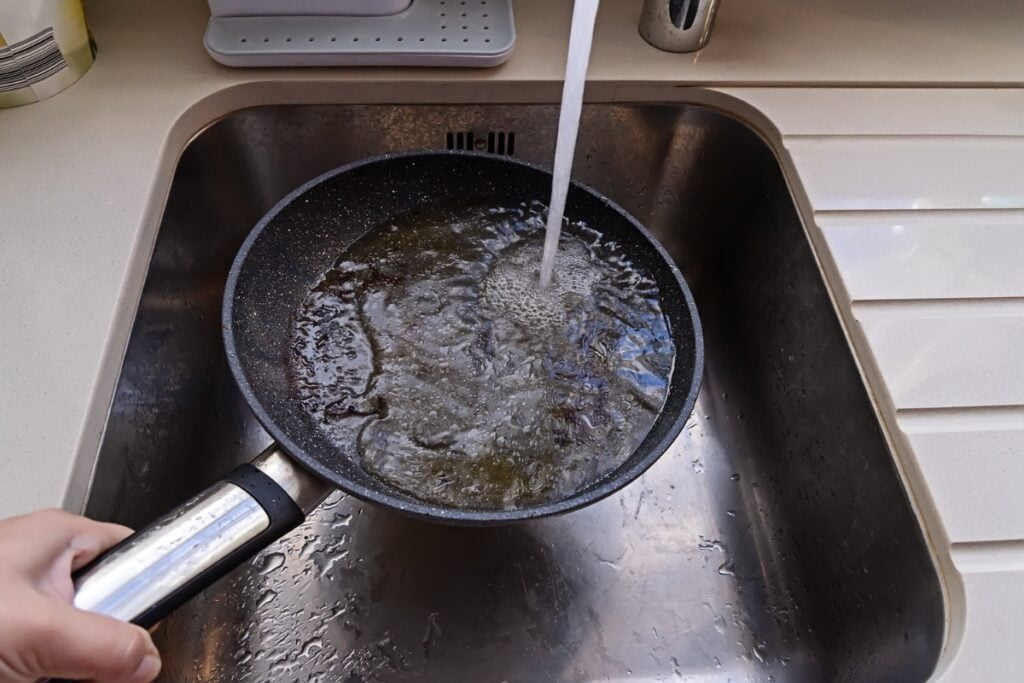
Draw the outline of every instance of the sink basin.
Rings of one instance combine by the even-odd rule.
[[[485,529],[431,526],[335,493],[303,525],[165,620],[155,635],[168,681],[531,681],[592,680],[921,681],[931,675],[944,640],[944,602],[935,564],[896,468],[776,158],[761,136],[726,114],[690,105],[594,105],[585,108],[574,175],[632,211],[665,245],[693,287],[705,328],[707,373],[695,412],[674,446],[640,479],[616,495],[576,513],[517,526]],[[450,106],[279,106],[243,110],[212,125],[192,142],[180,158],[111,408],[87,509],[90,515],[139,527],[261,450],[270,440],[252,417],[229,376],[222,348],[219,311],[225,276],[238,245],[258,218],[290,189],[333,166],[388,151],[447,147],[484,149],[547,165],[552,157],[558,108],[547,105]]]

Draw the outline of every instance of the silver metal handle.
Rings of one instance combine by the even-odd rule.
[[[642,37],[653,46],[666,51],[675,52],[691,52],[701,49],[707,42],[711,33],[718,8],[719,0],[645,0],[643,6],[639,27]]]
[[[265,451],[251,463],[271,492],[263,495],[247,484],[220,481],[109,551],[74,577],[74,606],[123,620],[149,625],[296,525],[329,494],[333,487],[304,470],[274,445]]]

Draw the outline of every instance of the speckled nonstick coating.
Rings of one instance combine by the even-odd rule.
[[[251,231],[237,254],[226,283],[223,307],[223,332],[229,364],[237,384],[262,425],[293,458],[314,473],[354,496],[427,520],[458,524],[498,524],[537,518],[573,510],[602,499],[635,479],[663,454],[677,436],[693,409],[703,369],[703,337],[692,294],[670,257],[640,223],[613,202],[590,189],[574,182],[568,195],[566,215],[601,231],[657,281],[676,348],[676,358],[665,405],[644,440],[620,467],[572,495],[553,502],[510,510],[482,510],[444,507],[414,499],[361,469],[356,443],[343,451],[328,441],[306,413],[289,385],[289,359],[294,315],[314,283],[355,240],[390,218],[427,203],[464,200],[470,204],[493,199],[507,206],[549,198],[551,175],[539,167],[497,156],[467,152],[423,152],[371,158],[335,169],[302,185],[275,205]]]

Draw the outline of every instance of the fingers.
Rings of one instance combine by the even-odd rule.
[[[22,569],[38,568],[50,565],[63,555],[69,560],[69,573],[85,565],[103,551],[130,535],[131,530],[120,525],[99,522],[58,510],[44,510],[0,522],[0,555],[6,558],[15,568]]]
[[[46,677],[95,680],[113,683],[149,683],[160,671],[160,658],[148,633],[139,627],[101,615],[76,609],[70,603],[73,596],[72,573],[130,534],[131,530],[119,525],[102,523],[56,510],[47,510],[0,522],[0,679],[31,681]]]
[[[71,606],[49,602],[39,605],[39,612],[23,638],[29,655],[26,660],[35,670],[28,672],[40,677],[45,676],[73,679],[88,679],[113,683],[147,683],[155,678],[160,670],[160,657],[148,633],[142,628],[101,615],[76,609]]]
[[[133,530],[127,527],[117,524],[97,522],[83,517],[76,518],[86,523],[80,525],[80,529],[71,540],[71,547],[74,552],[70,571],[76,571],[90,562],[100,554],[123,540],[132,534]]]

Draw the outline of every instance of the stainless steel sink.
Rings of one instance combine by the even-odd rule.
[[[593,680],[920,681],[932,672],[944,639],[944,603],[933,560],[893,463],[777,161],[762,139],[739,121],[708,109],[675,105],[591,105],[585,109],[575,175],[621,203],[662,239],[694,289],[706,329],[707,373],[696,411],[676,444],[644,477],[619,494],[580,512],[511,528],[479,529],[429,526],[335,493],[305,524],[164,622],[157,633],[168,681],[532,681]],[[94,516],[139,526],[254,454],[269,442],[237,393],[223,359],[219,311],[226,272],[238,245],[260,215],[292,188],[322,171],[352,160],[393,150],[470,146],[545,164],[551,159],[557,110],[554,106],[299,106],[259,108],[236,113],[199,134],[180,159],[111,410],[87,511]]]

